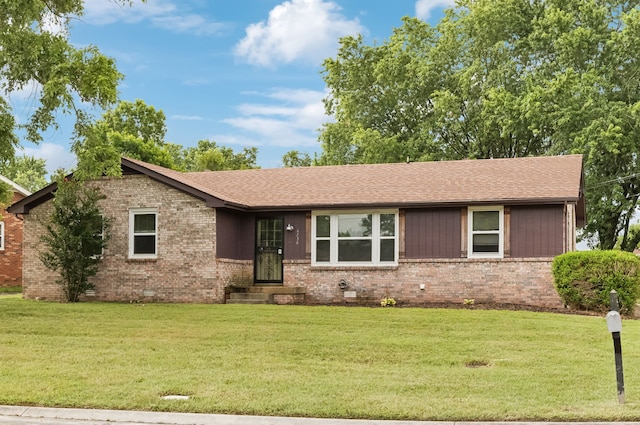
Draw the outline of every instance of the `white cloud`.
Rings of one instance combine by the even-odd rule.
[[[81,19],[92,24],[100,25],[111,24],[118,22],[133,24],[147,20],[157,27],[177,32],[188,33],[199,35],[208,35],[217,34],[228,28],[227,24],[208,20],[203,16],[185,11],[188,7],[182,2],[179,7],[169,0],[148,0],[144,3],[136,1],[130,6],[120,4],[111,0],[90,0],[85,3],[85,15]]]
[[[43,18],[41,26],[41,30],[51,33],[51,34],[64,36],[68,35],[68,30],[66,22],[66,18],[62,18],[57,16],[52,13],[47,13]]]
[[[340,7],[332,1],[316,0],[290,0],[282,3],[271,10],[267,22],[263,21],[249,25],[246,29],[246,35],[235,47],[236,56],[245,60],[249,63],[262,66],[274,66],[277,62],[288,63],[299,61],[315,64],[319,64],[325,58],[335,53],[339,37],[361,33],[365,30],[360,24],[358,19],[349,20],[340,13]]]
[[[321,91],[285,89],[275,89],[269,93],[256,94],[275,102],[271,104],[259,103],[247,103],[239,105],[237,109],[240,115],[222,121],[243,133],[251,135],[241,139],[220,135],[214,136],[217,141],[237,144],[238,140],[245,141],[249,139],[258,140],[257,144],[264,145],[285,147],[302,146],[312,146],[317,145],[317,131],[328,118],[324,113],[324,107],[321,100],[327,95]]]
[[[415,6],[416,16],[421,19],[426,20],[431,17],[431,11],[435,9],[443,9],[450,8],[455,6],[455,0],[418,0]]]
[[[76,164],[75,156],[64,148],[63,146],[51,143],[40,143],[40,144],[22,148],[24,155],[45,159],[46,163],[46,169],[49,175],[51,175],[58,169],[63,168],[68,171],[74,168]]]
[[[200,116],[186,115],[173,115],[169,118],[173,120],[192,121],[200,121],[204,120],[204,118]]]

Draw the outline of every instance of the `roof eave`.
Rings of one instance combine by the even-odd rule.
[[[40,190],[30,195],[15,203],[8,207],[7,212],[14,214],[29,214],[30,209],[43,203],[48,200],[53,198],[53,194],[57,189],[57,183],[54,182]]]
[[[413,201],[403,202],[403,201],[391,203],[387,202],[373,203],[316,204],[292,205],[261,205],[245,206],[246,210],[255,212],[278,211],[294,211],[323,210],[340,209],[344,210],[351,209],[365,209],[398,208],[427,208],[450,207],[461,207],[483,205],[561,205],[565,203],[578,203],[579,198],[575,197],[569,198],[546,198],[524,199],[461,200],[437,202],[419,202]]]

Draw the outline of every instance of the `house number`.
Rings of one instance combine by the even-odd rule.
[[[300,234],[299,229],[296,229],[296,245],[299,245]]]

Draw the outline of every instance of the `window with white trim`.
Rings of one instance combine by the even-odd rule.
[[[0,221],[0,250],[4,250],[5,248],[5,237],[4,232],[5,234],[5,229],[4,222],[2,221]]]
[[[157,209],[153,208],[141,208],[139,209],[131,209],[129,212],[129,258],[149,258],[153,259],[157,258]]]
[[[104,228],[104,216],[100,213],[100,232],[98,232],[93,235],[95,240],[101,242],[100,246],[94,247],[94,251],[91,256],[93,258],[102,258],[104,254],[104,247],[102,243],[105,237]]]
[[[504,247],[504,208],[493,206],[491,207],[468,207],[468,258],[502,258]]]
[[[319,265],[396,265],[398,257],[398,210],[386,211],[313,212],[312,217],[312,264]]]

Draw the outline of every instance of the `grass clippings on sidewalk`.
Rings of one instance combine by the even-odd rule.
[[[12,297],[0,299],[0,404],[319,417],[427,420],[584,420],[640,420],[640,321],[624,320],[622,336],[627,403],[618,406],[612,341],[604,318],[520,311],[278,306],[126,304],[62,304],[28,301]],[[186,395],[189,400],[162,400],[165,395]]]

